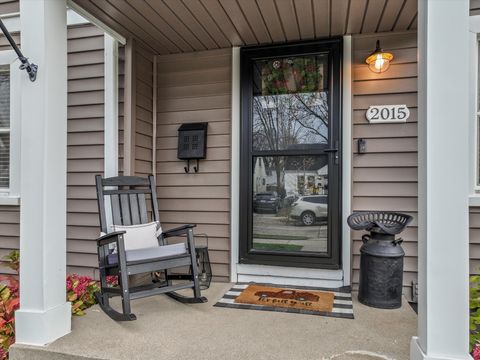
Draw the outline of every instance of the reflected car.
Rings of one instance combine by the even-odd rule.
[[[310,195],[308,196],[302,196],[292,204],[292,207],[290,213],[290,218],[295,220],[299,220],[302,224],[306,226],[310,226],[314,225],[318,221],[323,221],[327,219],[328,213],[328,195]]]
[[[292,205],[298,198],[296,195],[287,195],[283,200],[283,205],[284,207],[288,207]]]
[[[267,210],[272,212],[277,213],[280,207],[281,200],[276,192],[262,192],[254,195],[253,200],[253,212],[257,212],[260,210]]]

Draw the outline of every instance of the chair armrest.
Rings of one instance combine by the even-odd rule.
[[[100,237],[101,238],[97,238],[97,246],[102,246],[117,242],[118,235],[121,235],[126,233],[126,231],[115,231],[117,232],[113,232]]]
[[[163,232],[163,236],[166,238],[167,237],[177,236],[179,235],[186,234],[188,230],[193,228],[196,227],[196,224],[188,224],[168,230]]]

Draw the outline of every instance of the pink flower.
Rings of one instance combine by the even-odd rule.
[[[473,349],[472,354],[473,359],[476,360],[480,360],[480,348],[479,344],[476,344]]]
[[[117,286],[119,285],[118,280],[118,276],[112,275],[108,275],[110,276],[106,276],[106,281],[108,285],[113,286]]]
[[[67,291],[73,291],[73,292],[78,298],[84,295],[87,291],[88,286],[92,283],[94,283],[92,279],[86,276],[81,276],[73,274],[67,276]]]
[[[73,290],[72,289],[72,284],[71,280],[67,277],[66,284],[67,291]]]

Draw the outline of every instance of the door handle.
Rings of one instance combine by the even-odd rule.
[[[337,165],[339,164],[339,157],[338,153],[339,149],[338,148],[339,144],[338,141],[335,141],[334,146],[336,147],[324,149],[324,153],[333,153],[334,155],[334,164]]]

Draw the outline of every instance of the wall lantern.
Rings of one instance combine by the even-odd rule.
[[[378,39],[376,43],[376,48],[374,52],[369,55],[365,60],[366,64],[368,64],[370,70],[376,73],[381,73],[387,71],[390,65],[390,63],[393,59],[393,53],[385,52],[380,46],[380,42]]]

